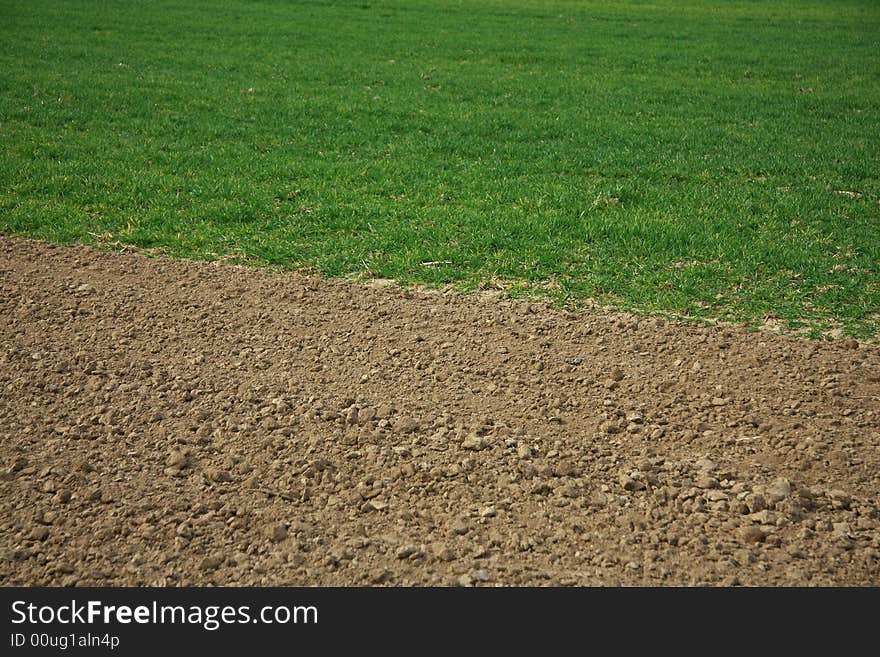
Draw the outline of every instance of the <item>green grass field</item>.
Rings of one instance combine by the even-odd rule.
[[[67,243],[126,245],[195,258],[239,257],[255,264],[314,268],[325,275],[379,277],[472,289],[489,286],[574,303],[589,298],[613,307],[759,324],[768,319],[818,333],[840,326],[851,335],[877,335],[880,319],[880,4],[873,0],[757,0],[553,1],[523,0],[212,1],[0,0],[0,231]]]

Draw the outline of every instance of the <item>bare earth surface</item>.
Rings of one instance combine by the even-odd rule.
[[[372,287],[224,266],[64,248],[2,236],[0,247],[0,584],[10,585],[880,585],[880,350],[876,344],[829,343],[626,316],[560,312],[531,304],[387,287]]]

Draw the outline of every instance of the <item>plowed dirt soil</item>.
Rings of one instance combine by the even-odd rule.
[[[561,311],[534,304],[388,286],[371,286],[222,265],[158,259],[0,237],[0,583],[6,585],[880,585],[880,351],[876,343],[827,342],[624,315]]]

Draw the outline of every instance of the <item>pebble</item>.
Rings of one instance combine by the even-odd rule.
[[[473,586],[473,581],[472,577],[468,574],[464,574],[459,576],[456,581],[458,586],[463,587],[469,587]]]
[[[481,518],[491,518],[496,516],[497,512],[495,507],[490,505],[480,509],[479,514]]]

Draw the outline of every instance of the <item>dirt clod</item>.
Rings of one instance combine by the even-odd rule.
[[[483,437],[473,433],[465,437],[461,443],[461,448],[465,450],[478,451],[484,449],[487,445],[487,444]]]
[[[790,496],[792,492],[792,484],[786,477],[781,477],[776,479],[767,487],[766,492],[768,496],[770,504],[774,504]]]
[[[409,544],[400,547],[396,552],[396,557],[399,559],[406,559],[411,557],[416,554],[420,551],[418,546],[413,545]]]
[[[207,556],[202,559],[200,563],[200,569],[204,571],[211,571],[215,570],[221,566],[224,560],[220,557],[211,555],[213,556]]]
[[[279,542],[285,540],[288,536],[288,529],[282,523],[273,523],[266,527],[265,534],[271,542]]]
[[[212,482],[219,483],[228,482],[232,481],[232,475],[226,470],[218,468],[209,468],[205,470],[205,475],[208,480]]]
[[[50,536],[50,531],[48,527],[42,526],[36,526],[30,531],[29,537],[31,540],[40,541],[44,541]]]
[[[765,540],[766,536],[760,527],[754,525],[750,525],[740,529],[738,536],[740,540],[747,544],[761,543]]]

